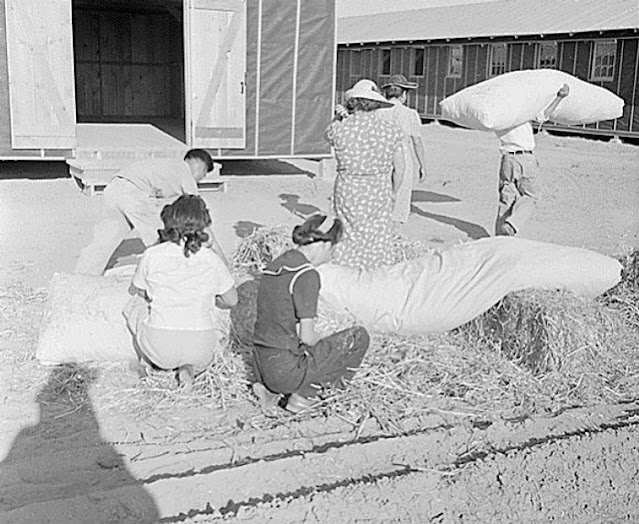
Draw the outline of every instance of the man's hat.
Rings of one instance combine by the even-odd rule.
[[[418,86],[418,84],[414,82],[409,82],[405,76],[401,74],[395,74],[390,76],[389,81],[381,87],[384,88],[395,86],[400,87],[404,89],[416,89]]]
[[[361,79],[354,86],[346,91],[344,95],[346,102],[352,98],[360,98],[380,102],[383,107],[389,107],[393,104],[387,100],[382,94],[380,94],[377,86],[374,82],[368,79]]]

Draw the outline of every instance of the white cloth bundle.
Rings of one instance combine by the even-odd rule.
[[[624,100],[607,89],[587,82],[561,71],[549,69],[536,69],[509,72],[489,79],[463,89],[441,101],[442,118],[472,129],[488,131],[506,130],[535,119],[553,100],[564,83],[569,84],[570,94],[561,103],[550,119],[556,123],[568,125],[585,124],[618,118],[623,114]]]
[[[71,274],[57,273],[53,276],[49,290],[49,299],[43,317],[36,353],[37,358],[43,363],[50,364],[69,362],[102,361],[126,361],[136,359],[132,336],[127,327],[122,311],[131,297],[128,292],[130,278],[112,278]]]
[[[42,320],[36,352],[36,357],[44,364],[55,364],[69,362],[108,361],[129,361],[137,359],[132,336],[122,311],[132,298],[128,291],[135,265],[130,265],[111,269],[103,276],[93,276],[74,274],[57,273],[53,276],[49,289],[49,297]],[[230,329],[230,319],[228,311],[216,309],[220,332],[227,336]]]
[[[620,281],[621,264],[615,260],[589,250],[507,237],[494,237],[467,243],[392,266],[366,271],[332,265],[323,265],[318,268],[322,282],[320,298],[328,307],[338,312],[349,312],[359,322],[372,331],[411,334],[446,331],[462,325],[486,311],[508,293],[525,289],[563,289],[587,296],[600,295]]]
[[[353,317],[372,331],[410,334],[447,331],[468,322],[488,309],[510,292],[531,288],[544,289],[566,289],[582,295],[596,296],[617,284],[620,278],[621,265],[616,260],[589,250],[507,237],[496,237],[466,243],[395,265],[367,271],[326,264],[317,268],[321,276],[320,305],[338,315]],[[124,268],[103,277],[62,274],[54,275],[50,287],[49,299],[42,322],[36,355],[43,363],[98,361],[128,361],[136,358],[132,336],[128,330],[122,311],[130,298],[128,291],[131,270]],[[228,333],[230,320],[227,312],[219,311],[220,331]]]

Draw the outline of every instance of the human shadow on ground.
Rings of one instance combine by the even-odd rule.
[[[107,263],[105,270],[118,266],[130,264],[137,264],[139,260],[139,256],[147,249],[141,239],[137,237],[123,239],[118,246]]]
[[[413,190],[411,197],[411,202],[420,202],[441,203],[445,203],[460,202],[461,200],[455,197],[450,196],[429,191],[419,190]]]
[[[259,228],[263,227],[263,224],[256,223],[251,221],[239,221],[233,226],[236,236],[243,239],[248,237],[254,233]]]
[[[97,377],[96,372],[79,365],[61,365],[53,369],[37,397],[39,408],[39,423],[21,430],[5,460],[0,463],[0,512],[3,522],[81,522],[104,523],[153,523],[159,519],[159,511],[153,499],[140,482],[128,470],[120,454],[100,436],[100,428],[89,397],[89,388]]]
[[[454,227],[468,235],[471,239],[476,240],[483,238],[489,237],[490,235],[485,228],[477,224],[469,222],[459,219],[427,212],[420,209],[416,206],[412,205],[410,211],[423,217],[431,219]]]
[[[293,214],[304,219],[314,214],[321,212],[321,209],[314,205],[299,202],[301,196],[292,194],[280,194],[278,197],[284,201],[280,205]]]

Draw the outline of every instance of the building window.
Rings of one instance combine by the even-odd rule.
[[[361,69],[362,55],[361,51],[352,51],[350,58],[351,58],[350,63],[350,76],[361,76]]]
[[[594,43],[594,49],[593,58],[590,76],[590,80],[595,81],[612,81],[614,78],[614,71],[616,55],[616,41],[612,40],[610,41],[600,41]]]
[[[382,49],[380,55],[380,67],[381,75],[390,75],[391,71],[391,49]]]
[[[537,50],[538,54],[537,59],[537,68],[557,69],[557,56],[558,46],[556,42],[546,42],[538,44]]]
[[[412,50],[413,54],[413,58],[412,62],[413,66],[413,73],[412,71],[413,76],[424,76],[424,48],[415,48]]]
[[[462,45],[455,45],[449,47],[448,54],[448,59],[447,76],[454,78],[462,78],[463,62],[463,49]]]
[[[506,65],[507,49],[506,44],[502,43],[492,44],[489,49],[490,58],[488,63],[489,65],[489,70],[488,75],[490,77],[502,74],[506,72]]]

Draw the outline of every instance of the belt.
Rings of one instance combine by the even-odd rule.
[[[520,150],[516,151],[508,152],[506,153],[512,155],[533,154],[533,151],[531,150]]]

